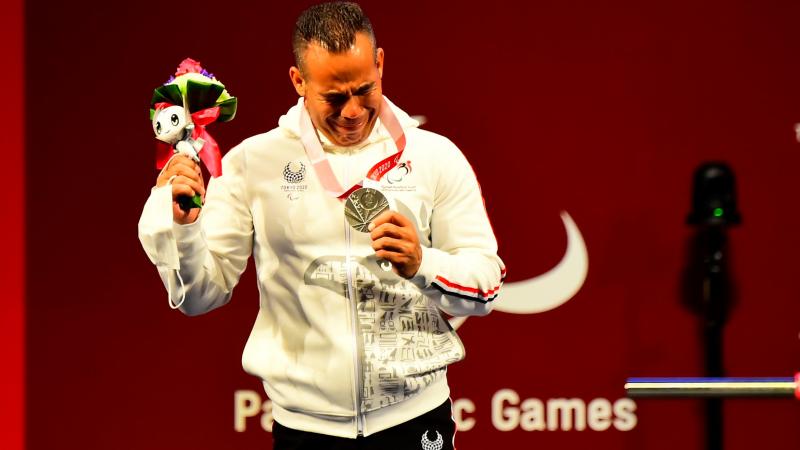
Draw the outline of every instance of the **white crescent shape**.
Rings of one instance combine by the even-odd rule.
[[[563,211],[561,215],[567,234],[567,248],[561,261],[549,271],[536,277],[521,281],[504,284],[501,295],[493,309],[503,312],[518,314],[532,314],[544,312],[557,308],[573,298],[582,287],[588,273],[588,252],[584,241],[579,229],[567,212]]]
[[[565,253],[560,262],[549,271],[533,278],[511,283],[505,283],[493,309],[506,313],[519,314],[533,314],[545,312],[557,308],[572,299],[582,287],[588,273],[588,252],[583,238],[577,226],[566,211],[562,211],[561,215],[567,234],[567,247]],[[455,330],[466,321],[467,317],[454,317],[449,322]]]

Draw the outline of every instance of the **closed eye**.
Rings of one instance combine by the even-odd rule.
[[[334,105],[340,105],[346,103],[349,98],[349,95],[343,94],[324,94],[323,97],[327,103]]]
[[[374,90],[375,88],[375,84],[373,83],[369,83],[365,85],[356,90],[353,94],[353,95],[358,96],[363,96],[368,94]]]
[[[334,105],[341,105],[347,102],[351,96],[364,96],[369,94],[375,89],[376,85],[373,81],[360,87],[354,91],[350,94],[338,92],[331,92],[322,94],[323,99],[328,103]]]

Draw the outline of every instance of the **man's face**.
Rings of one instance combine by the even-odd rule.
[[[368,36],[362,33],[357,33],[354,45],[343,53],[330,53],[315,42],[310,43],[305,53],[305,72],[301,73],[297,67],[290,68],[290,76],[298,94],[305,97],[305,103],[313,123],[333,143],[340,146],[351,146],[362,142],[368,137],[377,119],[382,102],[381,78],[383,67],[383,49],[377,49],[377,59],[374,55],[372,44]]]

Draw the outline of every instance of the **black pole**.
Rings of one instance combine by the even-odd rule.
[[[723,358],[723,332],[728,308],[730,304],[729,287],[726,268],[726,235],[724,229],[718,226],[713,226],[702,231],[706,236],[705,274],[703,298],[704,302],[703,321],[705,349],[705,372],[708,377],[725,377]],[[711,450],[720,450],[724,449],[723,408],[723,402],[721,398],[707,399],[706,408],[707,425],[706,438],[706,449]]]
[[[704,351],[705,375],[709,377],[724,377],[723,344],[724,326],[733,302],[732,289],[727,267],[727,228],[741,222],[736,204],[734,176],[730,168],[723,163],[705,163],[695,171],[692,207],[687,222],[697,227],[697,231],[690,245],[690,257],[684,281],[685,301],[701,316]],[[721,398],[706,399],[706,449],[711,450],[724,450],[723,403]]]

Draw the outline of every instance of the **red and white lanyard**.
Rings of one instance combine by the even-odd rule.
[[[307,155],[323,187],[328,194],[344,201],[351,193],[367,184],[377,183],[385,174],[398,165],[406,144],[406,139],[402,127],[387,101],[384,97],[379,117],[382,124],[388,131],[396,146],[397,152],[375,164],[368,172],[364,181],[358,183],[348,189],[344,189],[335,175],[323,149],[305,105],[301,109],[300,127],[301,139]]]

